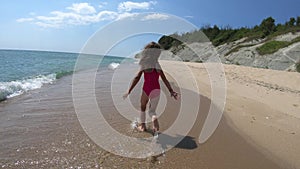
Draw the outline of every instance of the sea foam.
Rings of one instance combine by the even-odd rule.
[[[0,82],[0,101],[4,100],[8,98],[14,97],[19,95],[30,90],[32,90],[40,88],[45,84],[49,84],[53,83],[56,79],[56,74],[51,74],[49,75],[40,75],[33,78],[29,78],[29,79],[15,81],[7,82]]]
[[[113,62],[114,63],[110,63],[108,66],[109,71],[110,70],[114,70],[118,68],[120,65],[121,64],[117,63]]]

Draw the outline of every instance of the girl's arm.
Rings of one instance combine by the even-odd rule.
[[[168,89],[171,95],[171,97],[174,97],[177,101],[177,96],[179,95],[175,92],[173,90],[171,86],[164,73],[163,70],[160,70],[160,74],[161,78]]]
[[[128,96],[139,81],[143,72],[141,69],[137,74],[132,81],[131,85],[128,91],[127,90],[127,94],[126,92],[123,97],[124,99]]]

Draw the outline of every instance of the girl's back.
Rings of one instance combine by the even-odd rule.
[[[144,73],[144,84],[143,89],[148,96],[149,96],[151,92],[155,89],[160,89],[159,80],[159,76],[160,74],[158,70],[153,68],[154,69],[148,69],[143,71]]]

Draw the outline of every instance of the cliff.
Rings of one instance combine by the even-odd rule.
[[[222,63],[240,65],[261,68],[278,70],[293,71],[297,71],[296,67],[300,60],[300,32],[294,33],[289,33],[277,36],[267,39],[259,38],[254,40],[248,41],[246,37],[238,40],[215,47],[211,42],[203,42],[183,43],[179,45],[172,46],[167,50],[162,52],[161,59],[170,60],[180,60],[188,62],[207,62],[211,55],[218,55]],[[267,48],[271,48],[271,54],[261,54],[260,48],[264,50],[265,45]],[[287,46],[272,47],[274,46],[268,47],[268,44],[284,44]],[[272,51],[274,47],[276,51]]]

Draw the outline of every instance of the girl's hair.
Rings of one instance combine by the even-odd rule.
[[[145,46],[140,59],[139,64],[143,70],[147,69],[152,68],[160,69],[160,66],[158,62],[158,59],[161,53],[161,47],[158,43],[154,42],[151,42]]]
[[[153,42],[151,42],[144,47],[144,49],[154,48],[161,49],[161,47],[158,43],[151,41]]]

